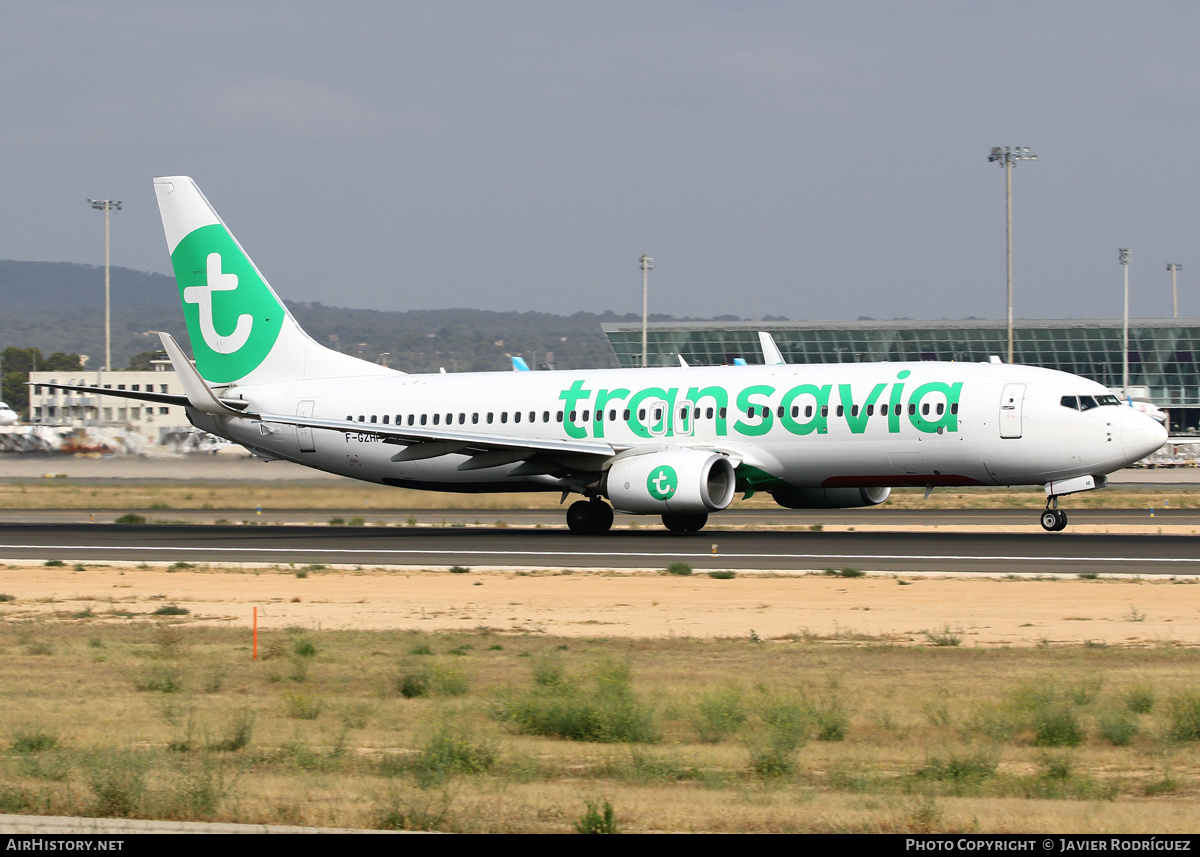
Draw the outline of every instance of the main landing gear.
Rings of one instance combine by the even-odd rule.
[[[566,517],[569,529],[572,533],[584,535],[598,535],[607,532],[613,524],[614,516],[612,508],[597,497],[587,500],[581,500],[574,503],[568,508]]]
[[[1042,514],[1040,520],[1042,526],[1046,531],[1053,532],[1062,531],[1067,525],[1068,520],[1065,512],[1057,508],[1057,497],[1053,496],[1047,499],[1047,508]]]

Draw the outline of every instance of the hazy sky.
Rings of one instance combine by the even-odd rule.
[[[381,309],[468,307],[501,310],[640,312],[640,254],[654,256],[650,310],[678,315],[782,315],[797,319],[1002,317],[1004,312],[1004,175],[986,156],[994,145],[1030,146],[1040,159],[1014,171],[1016,315],[1031,318],[1120,316],[1119,247],[1130,247],[1134,316],[1171,316],[1169,262],[1181,262],[1181,314],[1200,315],[1196,164],[1187,148],[1200,143],[1200,4],[1189,2],[624,2],[84,2],[0,2],[0,258],[103,263],[103,216],[87,205],[88,196],[122,199],[126,209],[113,215],[113,263],[143,270],[170,271],[150,181],[154,175],[191,174],[282,297]]]

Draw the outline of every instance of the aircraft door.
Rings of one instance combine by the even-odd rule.
[[[309,427],[296,426],[296,433],[300,453],[311,453],[316,451],[313,436],[313,430]],[[299,403],[296,414],[300,417],[313,417],[314,409],[315,404],[313,400],[304,400]]]
[[[670,416],[668,403],[661,399],[646,399],[639,409],[639,416],[646,431],[653,437],[662,437],[666,435]]]
[[[1022,411],[1025,388],[1024,384],[1011,383],[1004,386],[1001,399],[999,416],[1000,438],[1020,438],[1023,432],[1022,423]]]

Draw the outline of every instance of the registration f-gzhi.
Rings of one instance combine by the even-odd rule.
[[[1046,530],[1063,530],[1067,520],[1057,498],[1105,486],[1106,475],[1148,455],[1166,442],[1166,430],[1155,420],[1123,404],[1098,383],[1058,371],[995,363],[894,363],[786,365],[765,336],[766,366],[409,375],[325,348],[306,335],[190,177],[166,177],[153,181],[195,358],[194,366],[170,335],[160,337],[182,383],[183,395],[109,390],[104,394],[183,405],[194,426],[243,445],[261,458],[286,460],[365,481],[435,491],[472,492],[546,491],[583,496],[567,508],[567,524],[576,533],[601,533],[611,528],[614,512],[658,516],[670,531],[698,531],[740,493],[766,492],[789,510],[873,506],[886,500],[892,487],[1043,485],[1048,500],[1040,521]]]

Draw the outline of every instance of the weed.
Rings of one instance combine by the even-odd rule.
[[[963,632],[961,628],[953,630],[948,623],[943,625],[940,630],[932,631],[926,630],[922,632],[932,646],[939,647],[956,647],[962,644]]]
[[[759,728],[747,738],[747,742],[752,770],[760,777],[769,778],[787,776],[793,772],[796,753],[807,741],[811,727],[809,711],[803,699],[789,694],[766,696],[758,705]]]
[[[581,834],[619,834],[619,828],[612,805],[607,799],[602,802],[587,801],[586,810],[575,825],[575,832]]]
[[[1130,712],[1138,714],[1146,714],[1151,712],[1155,706],[1156,697],[1154,689],[1145,685],[1138,685],[1126,689],[1121,693],[1121,697]]]
[[[183,760],[169,788],[168,795],[161,810],[162,815],[167,818],[190,820],[210,820],[216,815],[222,803],[234,788],[234,779],[229,776],[224,765],[220,759],[204,754],[197,758]]]
[[[15,601],[16,597],[10,594],[6,594],[0,593],[0,603],[5,603]]]
[[[1084,676],[1072,683],[1067,689],[1067,693],[1073,703],[1079,706],[1087,705],[1094,701],[1102,688],[1104,680],[1102,675],[1097,674],[1089,676]]]
[[[300,691],[283,694],[284,713],[290,718],[304,720],[315,720],[319,718],[324,708],[324,702],[320,697]]]
[[[425,741],[418,756],[412,764],[419,785],[426,787],[440,783],[452,776],[482,773],[490,769],[496,761],[495,748],[487,742],[477,739],[469,729],[445,719]]]
[[[1140,623],[1146,621],[1146,615],[1138,610],[1134,605],[1130,604],[1128,609],[1122,618],[1128,622]]]
[[[192,569],[196,566],[188,562],[184,561],[177,561],[168,567],[167,571],[172,572]]]
[[[329,526],[344,526],[346,522],[343,518],[339,517],[334,517],[329,520]]]
[[[56,559],[49,559],[44,562],[44,567],[63,567],[67,564],[64,561]]]
[[[247,706],[231,714],[225,725],[224,730],[219,734],[212,737],[206,744],[206,748],[211,751],[235,752],[244,749],[251,741],[256,718],[256,713]]]
[[[994,749],[951,752],[948,756],[927,758],[925,765],[915,773],[916,778],[920,779],[952,784],[953,791],[959,794],[980,783],[995,776],[998,765],[998,755]]]
[[[397,789],[393,788],[376,815],[375,823],[379,829],[390,830],[442,830],[450,820],[451,798],[446,792],[437,792],[426,790],[403,794]]]
[[[311,658],[317,656],[317,649],[314,643],[307,639],[302,639],[296,640],[293,646],[293,654],[298,657]]]
[[[309,573],[307,569],[297,569],[294,573],[297,578],[303,579],[307,578]]]
[[[145,517],[137,513],[129,512],[115,519],[114,523],[118,524],[133,525],[141,525],[146,523]]]
[[[693,571],[692,567],[686,563],[682,562],[673,562],[666,569],[667,574],[678,576],[688,576],[692,575]]]
[[[1175,742],[1200,741],[1200,694],[1193,691],[1176,693],[1167,700],[1167,726],[1166,733],[1169,740]]]
[[[1082,743],[1086,735],[1077,713],[1070,707],[1060,702],[1040,707],[1034,712],[1032,725],[1034,734],[1033,745],[1040,747],[1075,747]]]
[[[365,518],[361,517],[354,517],[349,520],[348,525],[352,527],[363,527],[366,523]]]
[[[174,604],[168,604],[160,607],[153,611],[152,615],[161,616],[176,616],[189,615],[190,609],[180,607]]]
[[[819,524],[813,524],[808,527],[809,531],[814,532],[823,532],[823,525],[818,523]]]
[[[470,569],[456,565],[449,569],[450,573],[455,574],[466,574],[470,573]]]
[[[1095,580],[1099,578],[1099,574],[1095,572],[1084,572],[1077,575],[1078,578],[1084,580]]]
[[[40,727],[30,726],[14,728],[11,740],[10,748],[14,753],[23,754],[32,754],[41,753],[56,748],[59,744],[59,737],[55,734]]]
[[[1098,724],[1100,735],[1113,746],[1128,746],[1138,734],[1140,730],[1135,718],[1128,711],[1116,710],[1107,710],[1100,715]]]
[[[736,576],[736,572],[732,570],[716,570],[708,573],[710,578],[723,580],[734,579]]]
[[[150,766],[150,758],[144,754],[128,751],[111,750],[96,753],[87,761],[86,778],[93,793],[94,801],[89,812],[96,817],[132,817],[139,814],[145,800],[147,788],[147,773]]]
[[[396,692],[407,699],[423,697],[429,693],[431,675],[432,671],[428,664],[413,662],[401,665],[392,675],[391,682]]]
[[[129,677],[135,689],[141,692],[152,692],[168,694],[183,692],[185,684],[185,678],[183,670],[179,666],[172,664],[156,663],[148,666]]]
[[[718,743],[739,730],[748,719],[741,689],[736,686],[731,685],[726,687],[707,691],[700,696],[691,715],[691,721],[703,743]]]

